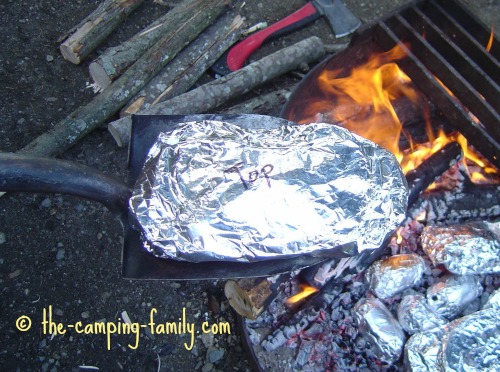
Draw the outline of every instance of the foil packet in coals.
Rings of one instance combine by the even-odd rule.
[[[493,308],[479,311],[455,320],[441,327],[415,334],[409,339],[405,346],[405,363],[409,371],[498,371],[500,363],[500,317],[498,310]]]
[[[493,222],[481,221],[474,221],[457,225],[445,226],[441,227],[437,226],[428,226],[424,228],[421,238],[423,248],[434,264],[443,264],[450,272],[461,275],[474,274],[489,274],[500,273],[500,221]]]
[[[354,317],[360,331],[371,344],[375,346],[375,351],[379,358],[388,363],[392,363],[398,360],[403,350],[405,340],[405,336],[401,326],[386,306],[378,298],[363,298],[358,301],[354,307]]]
[[[318,254],[341,247],[355,247],[359,251],[378,248],[388,234],[392,233],[404,218],[407,201],[407,184],[399,165],[392,154],[373,143],[331,124],[285,125],[270,129],[248,129],[225,122],[205,120],[180,124],[172,133],[161,133],[150,151],[130,201],[130,207],[144,235],[145,247],[156,256],[196,262],[221,260],[246,262],[289,257],[304,254]]]
[[[370,289],[379,299],[386,300],[405,290],[417,284],[421,278],[425,270],[425,262],[418,254],[399,254],[374,262],[368,269],[366,273],[366,278]]]

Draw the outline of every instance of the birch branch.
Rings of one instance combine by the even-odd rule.
[[[179,25],[186,22],[194,11],[193,6],[200,6],[199,4],[190,0],[185,0],[167,13],[128,40],[117,46],[106,49],[97,59],[90,64],[89,69],[90,75],[95,83],[102,89],[106,88],[130,66],[137,60],[150,48],[163,37],[175,33]]]
[[[60,51],[65,59],[75,64],[81,63],[114,29],[134,10],[145,0],[106,0],[101,3],[97,9],[88,16],[78,25],[68,32],[58,41],[63,43],[60,46]]]
[[[143,115],[182,115],[207,113],[230,99],[244,94],[256,87],[285,73],[297,69],[302,65],[314,62],[325,55],[324,43],[317,37],[311,37],[274,53],[225,76],[180,95],[155,105],[137,113]],[[124,144],[130,140],[131,117],[124,117],[109,124],[108,129],[112,132],[119,133],[120,137],[116,142]]]
[[[193,4],[191,11],[191,16],[184,24],[177,24],[177,30],[174,34],[166,36],[160,40],[107,89],[87,104],[79,108],[58,123],[50,130],[37,138],[22,149],[21,153],[44,156],[53,156],[63,152],[115,114],[137,93],[143,88],[150,79],[154,76],[169,62],[190,42],[207,27],[222,13],[226,4],[226,0],[191,0]]]

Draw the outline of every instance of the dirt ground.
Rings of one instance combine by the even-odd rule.
[[[222,293],[223,281],[136,281],[121,279],[121,264],[122,228],[117,218],[99,204],[70,196],[38,194],[12,194],[0,197],[0,288],[2,297],[0,307],[0,365],[2,370],[40,370],[45,371],[90,369],[138,371],[161,370],[245,371],[252,369],[241,344],[234,315]],[[60,54],[56,40],[98,6],[99,0],[79,1],[49,0],[43,1],[5,0],[0,3],[0,152],[15,152],[46,131],[81,105],[91,100],[95,94],[85,86],[89,83],[88,64],[107,47],[120,43],[161,15],[178,1],[147,1],[82,64],[77,66],[65,61]],[[153,335],[143,329],[137,341],[134,335],[110,337],[109,345],[105,334],[80,334],[70,328],[65,334],[53,335],[42,327],[43,314],[51,306],[52,320],[65,326],[79,322],[84,325],[103,320],[118,323],[125,311],[133,322],[145,324],[150,320],[151,309],[155,308],[157,322],[173,322],[184,316],[200,331],[204,321],[211,325],[230,324],[221,334],[195,334],[193,349],[187,350],[185,345],[191,342],[189,334]],[[125,181],[127,150],[117,147],[107,131],[103,129],[94,132],[60,157],[84,164]],[[247,0],[241,11],[251,25],[261,21],[274,22],[304,5],[305,1],[269,1]],[[409,2],[404,0],[346,1],[347,6],[366,24]],[[312,35],[317,35],[330,43],[335,42],[325,20],[319,20],[305,29],[266,45],[254,58]],[[499,25],[500,2],[496,0],[464,1],[485,23]],[[291,87],[300,80],[296,75],[290,74],[252,92],[255,96],[279,87]],[[23,325],[22,316],[30,317],[32,328],[23,333],[15,327]],[[275,107],[268,114],[279,115],[281,107]]]

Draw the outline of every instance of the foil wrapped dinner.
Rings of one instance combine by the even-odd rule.
[[[156,256],[196,262],[221,260],[247,262],[279,258],[287,258],[303,254],[324,254],[342,247],[355,247],[359,251],[378,248],[388,234],[392,233],[404,218],[408,193],[406,181],[399,165],[392,154],[369,141],[332,124],[286,125],[263,129],[247,129],[241,126],[219,121],[204,120],[182,123],[172,132],[160,134],[149,153],[130,200],[130,207],[143,234],[145,248]]]

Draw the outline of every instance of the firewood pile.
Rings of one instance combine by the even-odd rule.
[[[202,76],[235,42],[253,30],[238,12],[238,6],[242,7],[245,3],[231,6],[224,0],[183,0],[158,19],[121,44],[107,48],[89,65],[89,72],[98,95],[89,103],[80,107],[58,123],[48,132],[43,134],[24,147],[20,152],[33,155],[50,156],[61,154],[90,132],[108,122],[118,112],[122,118],[109,123],[109,129],[119,146],[128,144],[131,121],[128,117],[132,114],[162,114],[175,115],[212,112],[231,98],[239,97],[252,89],[288,72],[302,69],[324,57],[327,52],[339,50],[346,46],[345,42],[327,46],[317,37],[311,37],[278,51],[225,76],[216,75],[216,79],[187,92]],[[60,52],[68,62],[79,64],[140,5],[143,1],[119,0],[106,0],[77,26],[61,37]],[[278,91],[271,99],[284,93]]]

